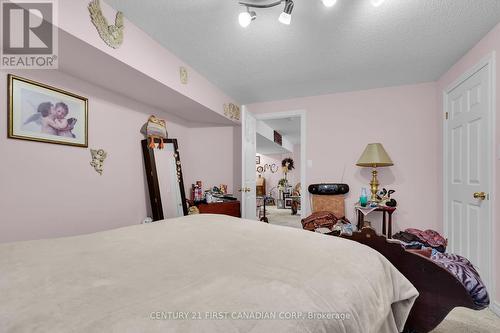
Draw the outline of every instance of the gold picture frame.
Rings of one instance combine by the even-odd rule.
[[[8,138],[88,148],[88,99],[82,96],[45,84],[10,74],[7,76],[8,82]]]

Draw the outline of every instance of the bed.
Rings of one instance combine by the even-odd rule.
[[[220,215],[196,215],[75,237],[0,244],[0,332],[288,332],[401,332],[418,293],[411,283],[383,256],[376,251],[350,240]]]
[[[354,232],[351,236],[345,235],[341,237],[366,245],[376,250],[389,260],[417,289],[420,294],[415,302],[405,325],[405,332],[414,333],[428,333],[438,326],[455,307],[463,307],[478,310],[486,308],[485,304],[478,305],[477,301],[455,275],[444,267],[424,256],[404,249],[398,241],[388,239],[384,236],[378,235],[374,229],[367,227],[358,232]],[[473,291],[478,292],[477,284],[472,284]]]

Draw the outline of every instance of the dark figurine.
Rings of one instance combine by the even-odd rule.
[[[397,191],[393,190],[388,190],[384,188],[377,193],[377,198],[381,204],[385,204],[388,207],[395,207],[397,206],[397,202],[395,199],[391,199],[391,195]]]
[[[390,200],[386,202],[386,206],[391,207],[396,207],[397,205],[397,201],[394,199],[390,199]]]

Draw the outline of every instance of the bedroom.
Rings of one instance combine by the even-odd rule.
[[[486,282],[491,304],[482,312],[454,309],[435,332],[497,331],[500,302],[498,247],[500,232],[494,217],[499,213],[495,195],[499,188],[499,140],[496,118],[499,70],[496,64],[500,45],[500,8],[497,1],[387,0],[373,4],[371,0],[306,1],[282,2],[271,8],[249,8],[250,24],[243,28],[238,16],[248,10],[236,1],[71,1],[59,1],[51,20],[54,24],[56,68],[25,69],[22,64],[5,62],[6,43],[3,39],[0,91],[5,114],[0,124],[0,150],[4,156],[0,171],[0,271],[0,288],[9,301],[0,304],[0,331],[30,331],[39,324],[43,331],[66,331],[69,316],[61,306],[82,314],[73,328],[78,331],[160,330],[199,331],[198,323],[149,319],[153,311],[286,311],[335,312],[331,289],[321,284],[339,273],[323,262],[344,264],[346,274],[356,267],[367,274],[379,274],[383,267],[357,267],[365,261],[321,253],[316,260],[293,256],[292,242],[308,253],[345,246],[344,253],[363,251],[334,237],[247,221],[193,221],[193,225],[160,223],[141,224],[153,214],[141,140],[145,139],[141,129],[151,114],[167,122],[168,137],[177,139],[186,199],[190,199],[191,185],[201,181],[203,191],[216,187],[236,196],[242,217],[256,219],[251,197],[255,194],[255,152],[244,147],[244,116],[301,111],[304,117],[305,154],[300,154],[306,179],[302,186],[301,212],[304,218],[312,213],[308,188],[310,184],[343,182],[351,187],[343,201],[347,219],[356,224],[355,206],[364,187],[370,192],[371,169],[355,166],[368,143],[381,143],[395,165],[377,169],[380,188],[393,189],[398,204],[392,224],[394,233],[411,228],[436,230],[451,242],[451,249],[460,249],[466,235],[475,234],[486,247],[481,276]],[[490,119],[483,131],[489,146],[483,151],[491,160],[480,172],[489,178],[484,188],[465,193],[470,201],[474,192],[485,192],[485,200],[471,201],[469,207],[485,207],[489,216],[477,227],[457,236],[450,232],[450,205],[445,195],[447,174],[453,174],[453,160],[446,156],[448,137],[445,100],[455,87],[485,67],[489,82]],[[15,131],[16,103],[11,104],[9,73],[34,94],[43,92],[53,97],[53,106],[67,99],[71,117],[77,119],[74,139],[57,135],[57,144],[49,144],[45,133],[27,136]],[[311,320],[239,321],[202,321],[206,330],[275,331],[335,331],[339,321]],[[199,288],[205,300],[213,296],[211,307],[189,302],[194,294],[172,295],[177,303],[161,302],[150,291],[136,286],[153,273],[177,274]],[[126,296],[144,297],[141,307],[118,310],[118,303],[110,302],[98,308],[103,316],[89,310],[99,300],[98,293],[127,302]],[[178,280],[169,280],[165,290],[158,290],[159,276],[150,282],[162,296],[183,288]],[[389,328],[381,328],[391,320],[381,321],[373,331],[392,332],[404,329],[405,314]],[[146,252],[157,260],[177,245],[177,249],[163,259],[170,262],[167,269],[155,261],[139,261]],[[364,316],[355,332],[376,324],[375,318]],[[183,249],[194,257],[182,263],[171,257]],[[94,168],[90,149],[107,153],[101,166],[97,156]],[[380,213],[369,218],[378,233],[382,233]],[[376,280],[386,297],[395,286]],[[38,282],[26,277],[45,275],[42,288],[33,291]],[[58,264],[78,262],[73,274]],[[281,250],[266,251],[265,244],[281,243]],[[357,309],[370,297],[361,295],[352,306]],[[251,164],[252,178],[245,179],[245,161]],[[15,7],[12,22],[20,23],[19,8]],[[55,297],[54,288],[64,290],[67,298]],[[10,10],[12,1],[2,1],[2,11]],[[129,321],[122,318],[126,311],[136,311]],[[289,26],[278,21],[279,16],[292,19]],[[256,247],[251,257],[241,245]],[[133,238],[134,233],[150,239],[149,243]],[[98,8],[109,24],[99,23]],[[186,279],[192,275],[205,277],[204,281]],[[309,295],[323,292],[322,301]],[[243,254],[247,265],[235,262]],[[224,261],[235,265],[234,271],[223,265]],[[360,257],[375,258],[375,253],[365,253]],[[34,17],[31,29],[42,23]],[[33,104],[25,114],[36,114]],[[257,5],[274,1],[248,1]],[[472,216],[478,210],[470,210],[462,214]],[[4,32],[11,26],[2,19]],[[209,218],[203,214],[185,218]],[[39,315],[39,320],[20,319]],[[221,260],[208,260],[211,253]],[[265,272],[250,271],[265,266]],[[79,290],[88,290],[88,300]],[[23,313],[29,301],[37,300]],[[175,238],[187,234],[183,242]],[[405,287],[405,279],[395,279]]]

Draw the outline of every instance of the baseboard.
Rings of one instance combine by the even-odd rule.
[[[495,301],[491,303],[490,308],[496,315],[500,317],[500,302],[496,301]]]

